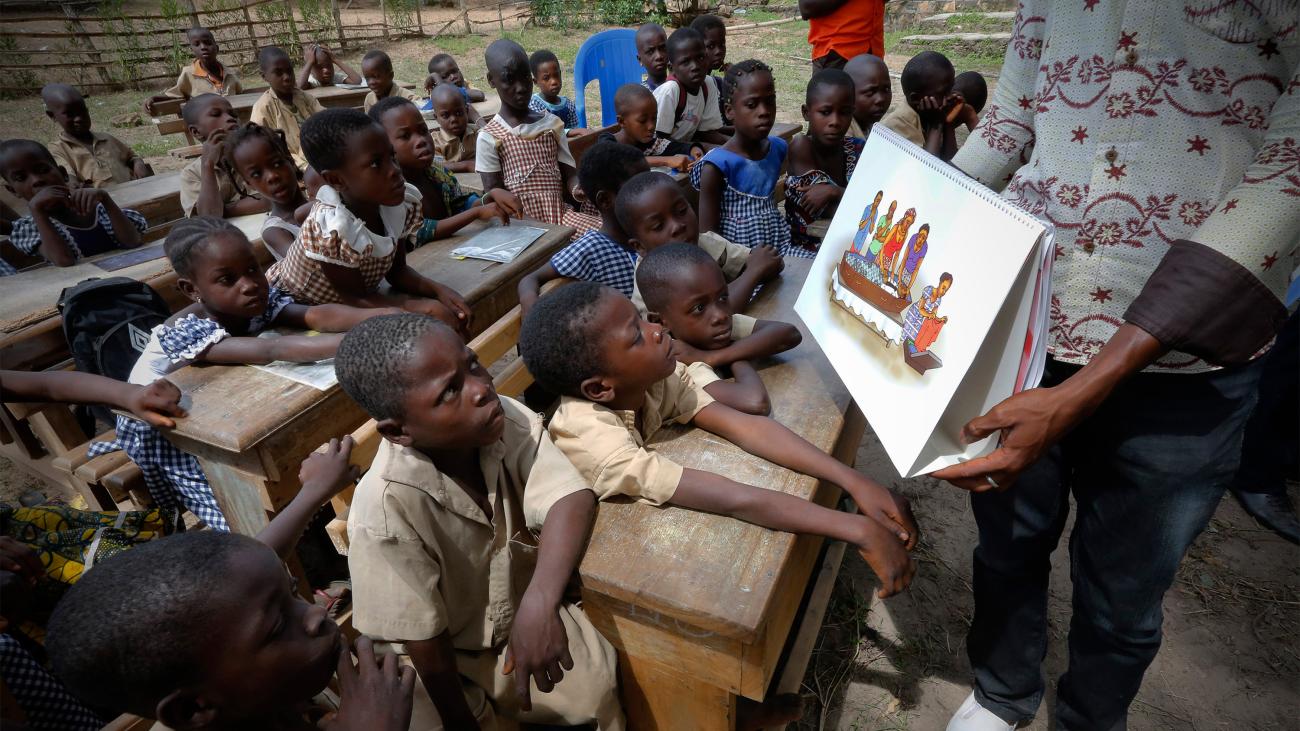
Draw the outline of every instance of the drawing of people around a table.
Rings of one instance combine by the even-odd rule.
[[[886,275],[886,281],[893,284],[900,298],[911,301],[911,288],[915,280],[917,272],[928,251],[928,241],[930,230],[930,224],[926,223],[921,225],[916,234],[912,236],[907,245],[900,254],[895,257],[899,263]]]
[[[939,307],[943,297],[952,286],[953,276],[945,271],[941,276],[937,285],[924,287],[919,298],[912,303],[903,313],[903,360],[920,374],[932,368],[941,367],[942,361],[929,349],[949,319],[938,314]]]
[[[878,191],[874,198],[872,203],[864,212],[860,220],[851,248],[851,253],[861,254],[864,246],[874,233],[877,214],[884,195],[883,191]]]
[[[891,229],[893,218],[897,208],[897,200],[891,202],[886,213],[880,216],[875,227],[872,240],[865,256],[870,259],[875,259],[878,255]]]

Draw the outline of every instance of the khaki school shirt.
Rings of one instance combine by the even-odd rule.
[[[540,416],[510,398],[500,397],[506,423],[501,440],[480,450],[480,463],[493,510],[490,519],[469,495],[419,451],[383,441],[370,469],[357,486],[348,517],[349,563],[353,585],[354,623],[359,632],[394,642],[430,639],[446,631],[457,649],[475,651],[499,647],[507,641],[515,610],[535,568],[537,544],[532,531],[539,529],[549,509],[561,498],[588,488],[587,483],[554,445],[542,425]]]
[[[398,82],[394,81],[388,94],[382,97],[377,96],[373,90],[369,92],[364,101],[363,106],[364,111],[369,112],[369,110],[383,98],[391,96],[396,96],[410,100],[419,103],[423,98],[419,94],[402,86]]]
[[[895,107],[878,123],[898,133],[915,144],[923,147],[925,143],[925,137],[919,114],[905,101]]]
[[[465,134],[460,137],[453,136],[439,127],[435,127],[430,130],[434,145],[436,154],[444,158],[447,163],[457,162],[473,158],[476,150],[478,135],[482,127],[481,122],[472,122],[467,124]]]
[[[602,500],[617,495],[626,495],[654,504],[661,504],[671,499],[681,479],[683,468],[670,460],[647,449],[645,443],[667,422],[687,424],[714,399],[688,375],[686,365],[678,363],[674,373],[648,389],[645,402],[639,411],[617,411],[582,398],[563,396],[549,426],[550,433],[555,443]]]
[[[208,93],[213,93],[223,96],[228,96],[241,93],[243,89],[241,81],[236,71],[230,67],[222,66],[223,77],[220,81],[213,79],[201,65],[199,61],[196,60],[182,69],[174,85],[163,92],[164,96],[188,99]]]
[[[66,169],[71,179],[98,188],[132,180],[132,167],[137,157],[131,148],[112,135],[92,131],[92,144],[88,146],[64,132],[48,147],[56,161]]]
[[[180,202],[183,213],[186,217],[194,215],[195,208],[202,191],[202,158],[195,158],[182,171],[180,177]],[[228,172],[222,168],[218,167],[215,172],[221,198],[224,204],[229,204],[239,200],[241,196]]]
[[[686,372],[699,387],[703,388],[723,379],[718,375],[713,367],[702,361],[697,361],[686,366]],[[733,314],[731,321],[731,337],[733,341],[742,339],[751,335],[757,323],[755,318],[741,314]]]
[[[322,105],[311,95],[299,89],[293,90],[292,104],[286,104],[269,88],[254,104],[251,114],[251,121],[258,124],[283,131],[288,148],[296,164],[301,168],[306,168],[307,162],[301,150],[300,137],[300,124],[312,115],[323,110]]]
[[[712,257],[720,266],[727,281],[733,281],[743,271],[752,250],[742,245],[734,243],[713,232],[704,232],[699,235],[697,245]],[[643,318],[649,312],[634,276],[634,290],[631,300]],[[639,257],[636,266],[640,265]]]

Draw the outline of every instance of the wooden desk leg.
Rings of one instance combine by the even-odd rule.
[[[263,479],[234,468],[227,464],[199,457],[200,464],[232,532],[254,537],[269,521],[262,497],[265,487]]]
[[[735,727],[737,698],[729,691],[701,682],[682,673],[669,670],[656,663],[629,656],[619,651],[620,680],[629,730],[634,731],[675,731],[679,729],[690,729],[694,731],[732,731]]]

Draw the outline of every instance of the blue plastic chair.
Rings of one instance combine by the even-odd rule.
[[[579,125],[587,128],[585,88],[591,81],[596,81],[599,85],[602,126],[610,126],[616,123],[616,112],[614,106],[614,96],[619,87],[628,83],[640,83],[646,71],[636,59],[635,35],[636,31],[632,29],[611,29],[589,37],[582,45],[577,54],[573,75],[574,99]]]

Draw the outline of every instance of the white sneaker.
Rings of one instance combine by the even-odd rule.
[[[1007,723],[990,711],[981,706],[972,692],[966,699],[950,720],[947,726],[947,731],[1014,731],[1016,725]]]

